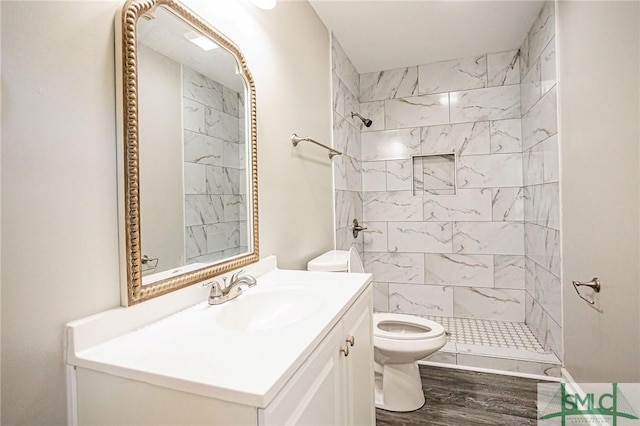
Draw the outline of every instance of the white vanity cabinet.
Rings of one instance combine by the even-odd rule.
[[[75,406],[69,422],[82,425],[146,424],[260,425],[375,425],[372,325],[372,290],[369,282],[361,287],[362,292],[344,313],[330,321],[316,341],[315,348],[309,347],[303,361],[297,363],[299,367],[282,380],[283,384],[279,385],[263,406],[230,394],[218,393],[224,397],[217,398],[204,387],[201,392],[184,390],[172,385],[173,381],[146,380],[142,377],[138,380],[103,371],[98,371],[76,364],[73,369],[75,392]],[[281,349],[274,344],[266,349],[256,348],[254,359],[268,358]],[[261,368],[268,369],[270,365],[266,361]],[[248,375],[238,380],[251,380]]]
[[[335,327],[329,333],[306,362],[267,408],[259,410],[259,424],[267,426],[286,425],[375,425],[372,329],[372,304],[370,287],[354,304]]]

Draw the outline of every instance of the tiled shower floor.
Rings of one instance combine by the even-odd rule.
[[[494,346],[495,347],[505,348],[526,349],[542,353],[545,353],[544,349],[537,340],[525,323],[508,322],[476,319],[456,318],[429,316],[427,318],[440,324],[450,333],[449,340],[451,342],[472,345]]]
[[[449,334],[447,343],[441,350],[422,362],[427,364],[442,365],[454,365],[536,375],[540,376],[561,377],[560,362],[554,354],[546,351],[537,340],[534,335],[525,323],[431,316],[425,317],[440,323]]]

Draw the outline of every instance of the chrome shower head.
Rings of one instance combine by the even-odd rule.
[[[352,118],[355,116],[359,118],[363,123],[366,127],[370,127],[372,124],[372,120],[365,118],[358,113],[356,112],[351,112],[351,116]]]

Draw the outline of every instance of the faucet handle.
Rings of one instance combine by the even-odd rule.
[[[235,272],[231,277],[230,284],[232,284],[237,280],[239,276],[245,272],[244,270],[242,270]]]
[[[222,290],[218,281],[217,280],[213,280],[206,283],[201,284],[202,288],[206,288],[211,287],[210,293],[210,297],[219,297],[223,295]]]

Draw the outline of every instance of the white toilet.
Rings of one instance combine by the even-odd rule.
[[[376,407],[390,411],[404,412],[419,409],[425,402],[417,361],[429,356],[443,347],[447,341],[444,328],[436,322],[410,315],[387,313],[374,313],[373,320],[375,371],[376,376],[375,403]],[[308,262],[308,270],[315,271],[350,272],[357,273],[364,272],[363,264],[356,249],[352,247],[350,251],[332,250]]]

